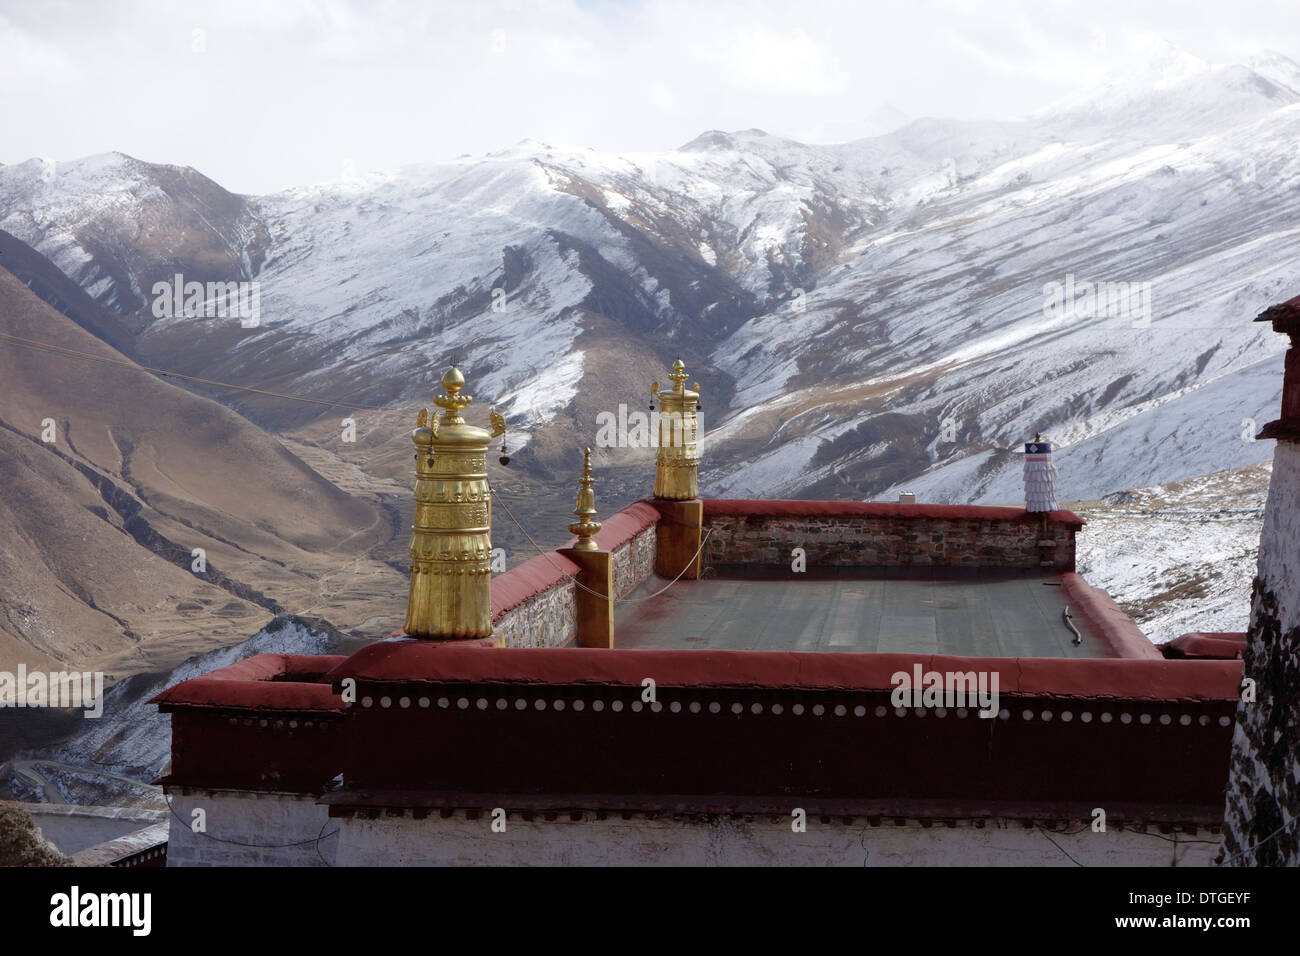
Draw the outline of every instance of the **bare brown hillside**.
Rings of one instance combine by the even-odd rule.
[[[405,584],[402,574],[369,556],[393,537],[394,518],[375,501],[344,493],[267,434],[230,410],[141,371],[0,342],[0,627],[0,666],[61,664],[118,675],[167,667],[201,650],[247,638],[278,611],[317,613],[346,629],[370,628],[378,636],[397,624],[374,619],[374,606],[401,608]],[[120,362],[129,360],[36,297],[16,277],[0,269],[0,332]],[[191,571],[195,547],[206,551],[206,572]],[[54,441],[41,440],[48,419],[54,422]]]

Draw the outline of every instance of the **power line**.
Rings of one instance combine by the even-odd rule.
[[[286,400],[332,407],[383,412],[398,411],[402,409],[332,401],[298,396],[247,386],[213,380],[100,356],[7,334],[0,332],[0,341],[48,353],[70,357],[140,372],[146,372],[165,377],[178,379],[216,387],[241,391]]]
[[[1073,862],[1077,867],[1083,867],[1083,864],[1060,845],[1050,834],[1045,828],[1040,825],[1035,826],[1046,838],[1054,846],[1065,856]]]
[[[175,809],[171,801],[164,794],[164,801],[174,817],[193,832],[198,833],[213,841],[250,848],[275,849],[289,848],[315,844],[318,855],[320,855],[319,846],[321,839],[337,835],[340,831],[337,829],[327,835],[323,832],[329,823],[328,818],[317,837],[300,841],[280,844],[259,844],[221,838],[207,833],[206,829],[194,830],[191,821],[186,821]],[[322,855],[321,860],[329,865]]]

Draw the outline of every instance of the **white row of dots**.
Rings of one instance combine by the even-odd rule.
[[[465,697],[454,699],[440,697],[435,701],[438,708],[447,709],[453,706],[464,711],[472,705],[479,710],[486,710],[493,705],[497,711],[505,711],[512,705],[508,699],[479,697],[473,701]],[[1019,714],[1024,721],[1037,720],[1049,722],[1058,717],[1063,722],[1072,722],[1076,714],[1068,710],[1057,713],[1050,710],[1037,711],[1027,708]],[[583,700],[556,699],[549,705],[558,712],[569,708],[580,713],[589,705]],[[1208,726],[1212,718],[1208,715],[1181,714],[1177,719],[1181,726],[1190,726],[1194,719],[1202,726]],[[909,714],[924,718],[930,711],[924,707],[893,707],[896,716],[903,717]],[[685,708],[692,714],[699,714],[703,708],[700,701],[690,701]],[[1091,723],[1095,717],[1092,711],[1082,711],[1077,715],[1081,723]],[[832,711],[835,716],[842,717],[848,715],[848,706],[837,703]],[[1107,724],[1114,722],[1115,715],[1105,710],[1099,714],[1099,722]],[[530,704],[525,698],[518,698],[513,703],[514,710],[525,711]],[[627,705],[632,712],[641,712],[646,706],[639,698]],[[776,702],[768,707],[770,714],[778,716],[785,712],[783,705]],[[593,712],[601,712],[607,707],[603,700],[594,700],[589,706]],[[811,714],[821,717],[827,712],[826,706],[819,703],[812,706]],[[748,709],[754,716],[764,713],[764,704],[754,702]],[[805,705],[797,703],[788,708],[794,716],[805,714]],[[548,709],[547,701],[539,698],[532,702],[533,709],[540,711]],[[730,712],[740,716],[746,709],[741,702],[730,704]],[[667,705],[671,713],[680,713],[683,708],[682,702],[674,700]],[[972,713],[967,707],[955,708],[955,716],[964,720]],[[852,710],[854,717],[864,717],[868,711],[864,705],[855,705]],[[1159,714],[1158,723],[1167,726],[1173,723],[1173,714]],[[608,705],[613,712],[621,712],[626,704],[620,700],[614,700]],[[1133,714],[1122,711],[1118,716],[1121,724],[1132,724]],[[719,714],[723,705],[715,701],[706,705],[710,714]],[[429,697],[420,697],[415,702],[419,708],[428,709],[432,702]],[[1153,714],[1143,713],[1138,715],[1139,724],[1146,725],[1153,721]],[[402,709],[412,706],[411,697],[401,697],[395,702]],[[879,705],[874,708],[874,715],[879,718],[888,715],[889,708]],[[394,702],[391,697],[385,696],[379,699],[380,708],[391,708]],[[940,707],[932,710],[935,717],[944,719],[950,711]],[[1233,722],[1227,715],[1218,717],[1218,725],[1225,728]],[[649,711],[659,713],[665,706],[655,701],[649,703]],[[997,715],[1000,720],[1010,720],[1011,711],[1003,707]],[[373,707],[374,699],[368,696],[360,701],[365,708]]]

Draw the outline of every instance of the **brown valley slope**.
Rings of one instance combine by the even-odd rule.
[[[349,495],[317,473],[275,439],[219,403],[190,393],[147,372],[43,352],[0,340],[0,669],[58,664],[121,675],[170,667],[192,654],[250,637],[277,611],[315,613],[344,629],[377,637],[399,625],[406,585],[401,573],[371,555],[391,548],[394,516],[372,498]],[[16,276],[0,268],[0,332],[120,362],[130,361],[35,295]],[[190,570],[195,547],[206,550],[206,574]],[[55,421],[56,441],[42,442],[42,421]]]

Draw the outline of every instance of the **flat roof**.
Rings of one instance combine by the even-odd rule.
[[[1072,621],[1084,637],[1077,647],[1062,615],[1069,601],[1062,588],[1062,575],[1021,569],[924,566],[819,568],[796,574],[782,568],[721,566],[699,581],[680,580],[661,594],[649,597],[669,583],[655,574],[615,606],[615,647],[626,649],[686,649],[916,653],[976,657],[1092,658],[1116,656],[1078,608],[1071,607]]]

